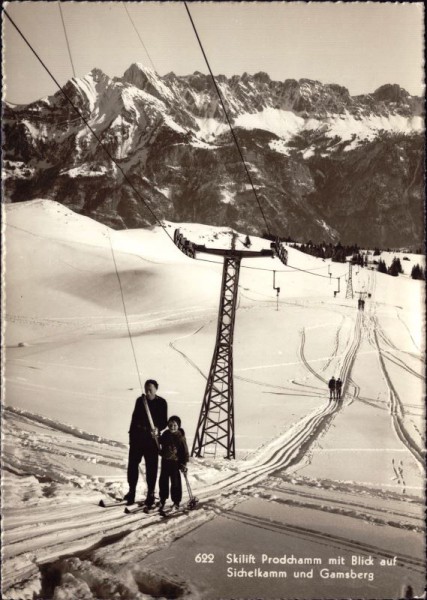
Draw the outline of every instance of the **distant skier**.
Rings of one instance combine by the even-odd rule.
[[[129,433],[129,440],[130,444],[127,475],[129,487],[129,491],[124,497],[128,505],[135,503],[135,495],[138,478],[139,465],[143,456],[145,463],[145,471],[147,487],[147,495],[145,501],[146,507],[151,507],[154,503],[154,493],[157,477],[159,452],[158,437],[160,433],[167,425],[167,404],[166,400],[156,395],[158,387],[157,381],[150,379],[144,383],[145,396],[144,394],[137,398],[131,421]],[[155,430],[152,429],[146,407],[148,408]]]
[[[162,435],[160,439],[162,460],[159,484],[160,504],[159,510],[163,512],[166,501],[169,496],[169,480],[170,482],[170,493],[173,504],[173,509],[178,510],[182,497],[182,489],[180,471],[187,472],[186,464],[189,459],[189,454],[184,432],[181,428],[181,421],[179,417],[174,415],[169,418],[167,424],[168,428]]]
[[[361,310],[362,306],[362,301],[359,297],[358,302],[358,310]]]
[[[330,397],[329,399],[331,400],[335,398],[336,382],[335,378],[333,375],[332,377],[329,381],[328,385],[330,393]]]
[[[341,397],[342,382],[340,378],[339,377],[336,381],[335,387],[336,391],[336,398],[338,399],[342,398]]]
[[[365,301],[363,298],[361,301],[361,308],[363,312],[364,310],[365,305]]]

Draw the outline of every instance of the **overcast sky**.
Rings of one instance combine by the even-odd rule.
[[[340,3],[318,2],[187,2],[214,74],[230,75],[266,71],[273,80],[309,78],[326,83],[336,83],[347,87],[352,95],[372,92],[384,83],[397,83],[414,95],[422,95],[424,91],[423,39],[424,8],[422,3],[383,3],[377,2]],[[81,77],[97,66],[110,76],[121,76],[130,64],[137,62],[152,66],[162,75],[172,71],[180,75],[208,71],[183,2],[66,2],[61,6],[76,76]],[[58,2],[25,2],[11,1],[3,6],[60,83],[64,84],[73,74]],[[26,103],[55,92],[58,89],[3,13],[3,95],[10,102]],[[148,57],[125,9],[129,12],[148,53]]]

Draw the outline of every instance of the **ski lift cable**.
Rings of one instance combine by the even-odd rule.
[[[121,168],[102,143],[87,121],[64,91],[52,74],[11,18],[5,10],[4,12],[10,21],[51,77],[73,109],[76,111],[97,140],[100,145],[113,162],[120,170],[125,178],[151,213],[163,228],[166,234],[172,239],[168,232],[132,184],[128,179]],[[107,233],[111,252],[116,273],[119,285],[126,325],[134,359],[141,391],[143,391],[142,383],[135,349],[130,329],[129,320],[126,307],[122,285],[116,261],[113,247],[109,231],[107,228]],[[70,52],[70,59],[72,64],[71,54]]]
[[[103,150],[120,171],[126,181],[163,230],[170,240],[175,244],[173,239],[164,225],[129,179],[121,167],[104,145],[85,117],[81,113],[63,89],[55,77],[24,35],[4,8],[4,13],[19,34],[54,82],[67,101],[71,106],[78,116],[85,124],[91,132]],[[288,265],[290,268],[305,272],[309,274],[329,278],[328,276],[324,276]],[[273,271],[273,269],[267,269],[242,265],[242,268],[267,271]],[[218,264],[217,262],[207,259],[198,259],[196,260]],[[261,207],[260,208],[262,213],[267,227],[268,225]],[[210,70],[215,86],[217,86],[211,71]],[[280,270],[279,272],[290,272],[288,271]],[[338,280],[341,276],[333,278]],[[188,8],[184,2],[188,12]],[[195,30],[198,39],[197,31]],[[228,119],[227,113],[225,113],[227,118]],[[204,55],[202,46],[201,47]],[[220,94],[219,95],[222,102]]]
[[[290,273],[290,270],[276,270],[258,267],[253,267],[241,264],[240,269],[249,269],[269,272],[284,273]],[[313,273],[312,271],[301,269],[288,264],[287,266],[292,269],[307,273],[307,274],[324,278],[330,279],[330,277],[326,275],[322,275],[317,273]],[[208,262],[214,264],[220,265],[222,263],[208,259],[196,258],[195,260],[203,262]],[[343,275],[338,276],[333,276],[332,279],[340,279]]]
[[[130,329],[129,321],[123,290],[122,284],[117,265],[114,251],[109,231],[107,228],[107,233],[114,265],[119,285],[123,308],[129,338],[136,367],[136,369],[140,386],[141,392],[143,391],[143,387],[138,363],[135,349],[132,336]]]
[[[61,18],[65,36],[69,56],[72,68],[73,76],[76,77],[76,74],[73,61],[72,58],[69,41],[66,28],[63,14],[61,6],[61,2],[62,1],[58,0],[58,4]]]
[[[73,102],[35,50],[4,8],[4,13],[22,38],[44,68],[55,83],[64,97],[85,124],[109,158],[116,166],[120,171],[124,179],[132,189],[156,221],[161,227],[170,240],[174,243],[172,237],[167,230],[165,226],[152,209],[128,177],[120,165],[105,146],[88,121],[74,104]]]
[[[149,60],[151,64],[154,71],[157,72],[157,71],[152,60],[150,55],[138,31],[130,14],[127,7],[125,2],[122,2],[123,5],[134,29]]]
[[[230,120],[220,91],[215,79],[196,28],[186,1],[184,1],[184,5],[191,23],[210,74],[216,91],[223,109],[225,116],[238,151],[246,172],[249,181],[265,224],[268,232],[271,236],[271,232],[264,212],[261,205],[258,195],[256,191],[250,174],[235,133]]]
[[[148,57],[155,72],[157,73],[157,69],[156,69],[154,64],[142,39],[128,10],[125,2],[122,2],[123,5],[125,9],[133,27]],[[185,131],[186,130],[187,134],[191,134],[189,128],[184,127]]]

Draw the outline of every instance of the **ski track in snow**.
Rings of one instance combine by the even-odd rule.
[[[185,361],[189,364],[202,376],[204,380],[207,380],[207,376],[193,360],[183,351],[177,348],[177,343],[182,340],[197,334],[204,328],[213,322],[213,318],[206,322],[206,323],[199,327],[193,332],[177,338],[169,343],[169,346],[183,357]],[[288,392],[292,395],[314,397],[312,392],[305,394],[296,394],[294,388],[284,386],[256,380],[252,378],[243,377],[235,374],[233,379],[247,382],[264,388],[271,388],[276,390],[280,390]],[[303,384],[298,384],[295,382],[296,385],[304,385],[304,387],[312,388],[321,391],[320,388],[315,388],[312,386],[307,386]],[[279,392],[264,392],[267,393],[281,393]]]
[[[373,301],[366,314],[344,304],[336,304],[331,311],[342,310],[341,321],[336,330],[330,355],[324,358],[320,373],[314,369],[304,353],[308,326],[302,330],[298,352],[301,364],[321,387],[292,380],[293,387],[280,386],[235,375],[235,379],[268,389],[264,393],[311,397],[324,395],[325,402],[290,426],[287,431],[262,446],[242,460],[223,464],[204,458],[192,463],[191,485],[200,502],[198,509],[190,514],[178,513],[165,521],[157,514],[144,515],[141,510],[128,515],[123,515],[123,506],[101,509],[96,505],[101,496],[114,496],[120,493],[126,476],[127,446],[38,415],[9,407],[4,409],[7,444],[4,450],[3,472],[12,476],[4,482],[4,509],[7,525],[4,535],[3,591],[7,590],[10,598],[32,598],[32,589],[37,592],[44,567],[65,556],[91,560],[97,565],[126,565],[130,561],[135,562],[218,516],[278,532],[289,533],[339,549],[391,557],[384,549],[356,540],[248,514],[235,506],[254,495],[274,502],[347,516],[378,525],[416,532],[425,531],[421,502],[407,497],[408,487],[402,460],[392,458],[394,480],[405,498],[383,492],[362,498],[355,490],[354,482],[344,482],[339,494],[331,495],[321,483],[311,487],[287,482],[275,483],[274,475],[311,462],[314,445],[328,432],[336,415],[355,402],[362,402],[376,409],[389,410],[392,425],[405,451],[409,450],[422,469],[424,452],[408,431],[408,422],[423,440],[419,430],[407,417],[410,413],[397,393],[386,365],[388,360],[408,375],[424,381],[423,376],[404,361],[420,356],[396,348],[380,324]],[[197,307],[132,315],[131,326],[142,331],[149,327],[205,320],[195,331],[173,340],[168,345],[206,380],[206,375],[188,355],[177,347],[179,341],[197,334],[212,322],[212,309]],[[377,353],[389,396],[388,401],[361,397],[361,387],[352,379],[352,371],[363,336]],[[77,336],[82,327],[100,335],[105,331],[124,333],[126,325],[117,317],[60,317],[48,319],[8,315],[7,320],[18,324],[70,328]],[[342,402],[327,402],[326,379],[323,374],[333,364],[343,381]],[[400,552],[398,559],[407,569],[422,572],[424,562]],[[24,362],[43,347],[39,340],[25,349],[25,358],[16,358],[16,362]],[[375,274],[369,275],[368,287],[373,296],[376,283]],[[21,379],[13,383],[36,389],[41,387]],[[348,337],[343,335],[344,326],[351,320],[354,324]],[[282,303],[307,308],[307,303],[290,300]],[[92,474],[94,469],[106,468],[106,475]],[[14,498],[20,494],[21,504],[14,507]],[[91,367],[66,365],[71,368],[91,369]],[[68,328],[66,342],[73,343]],[[59,346],[64,334],[56,334]],[[397,313],[403,325],[411,335],[408,327]],[[56,339],[54,334],[43,339]],[[19,486],[13,483],[19,477]]]
[[[413,455],[422,468],[424,465],[424,460],[423,451],[414,441],[408,432],[404,422],[404,408],[399,396],[396,391],[386,368],[379,344],[377,335],[374,329],[374,338],[378,348],[379,358],[383,373],[385,379],[389,388],[390,408],[390,412],[392,419],[392,423],[399,438]]]
[[[418,351],[419,351],[419,347],[417,343],[415,341],[409,329],[407,324],[405,322],[401,317],[400,313],[399,308],[396,308],[397,315],[399,320],[401,321],[408,333],[413,344],[417,350]],[[424,363],[424,361],[423,357],[419,354],[414,354],[409,352],[407,353]]]
[[[394,508],[387,508],[383,506],[374,506],[365,499],[363,500],[352,495],[350,499],[343,495],[338,498],[331,498],[331,494],[326,494],[324,490],[316,490],[316,493],[302,490],[297,487],[286,486],[285,484],[276,485],[275,484],[264,486],[264,492],[265,496],[273,501],[278,501],[300,506],[309,507],[313,509],[341,514],[348,514],[355,518],[366,519],[375,519],[378,524],[389,525],[411,529],[417,531],[424,531],[425,529],[422,522],[419,508],[411,512],[408,506],[404,513]],[[280,497],[275,496],[271,497],[270,491],[275,493],[280,492]],[[291,501],[286,498],[291,498]]]
[[[423,381],[425,381],[425,376],[417,372],[408,365],[400,358],[391,352],[383,348],[382,352],[387,355],[387,359],[408,372]],[[398,348],[393,344],[385,333],[383,328],[380,325],[376,316],[372,317],[374,324],[374,329],[377,333],[379,338],[390,348],[395,352],[405,352]],[[406,353],[413,357],[416,356],[410,353]]]
[[[396,555],[389,552],[384,551],[384,549],[370,544],[358,542],[344,537],[326,533],[310,528],[287,524],[275,521],[270,518],[265,518],[248,514],[237,510],[229,510],[225,516],[229,519],[237,520],[244,523],[276,532],[293,534],[311,541],[314,540],[322,542],[340,551],[349,550],[356,553],[365,553],[384,558],[392,558]],[[410,571],[424,574],[424,561],[399,552],[397,564],[405,567]]]
[[[29,568],[28,575],[34,574],[34,570],[39,564],[55,560],[64,553],[75,554],[96,545],[101,545],[106,536],[125,535],[129,531],[141,528],[148,537],[152,527],[160,521],[158,516],[132,514],[125,517],[122,513],[123,508],[101,509],[86,501],[80,506],[65,507],[51,515],[45,508],[7,509],[8,528],[7,537],[7,553],[4,569],[6,589],[23,577],[22,571],[18,575],[12,566],[18,557],[25,558]],[[213,503],[219,511],[223,504],[232,505],[241,500],[241,494],[246,489],[262,483],[270,474],[296,464],[304,458],[308,450],[343,404],[329,403],[314,410],[295,424],[287,431],[239,463],[237,470],[218,477],[214,484],[196,487],[194,492],[202,502]],[[345,383],[348,378],[360,341],[362,316],[358,313],[352,339],[348,343],[340,373]],[[199,524],[191,517],[181,515],[179,519],[185,519],[186,532]],[[207,507],[198,517],[203,520],[213,518],[215,511]],[[39,536],[34,528],[35,521],[43,524]],[[344,384],[343,396],[347,393]]]
[[[389,358],[389,352],[381,348],[379,338],[386,342],[388,346],[392,347],[396,352],[400,350],[391,343],[385,335],[378,321],[377,315],[371,312],[366,314],[366,318],[368,321],[367,328],[369,328],[369,332],[371,343],[377,351],[381,369],[389,391],[389,406],[393,427],[398,437],[404,445],[412,454],[422,470],[424,466],[424,453],[422,448],[417,444],[409,433],[405,424],[405,408],[393,384],[385,363],[384,355]],[[402,361],[399,361],[399,366],[402,366],[411,375],[424,380],[417,372],[403,365]],[[373,307],[370,311],[374,311]]]

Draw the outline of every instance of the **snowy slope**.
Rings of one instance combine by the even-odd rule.
[[[235,404],[237,460],[191,459],[189,467],[190,485],[202,503],[198,511],[161,523],[158,516],[123,515],[123,507],[100,510],[98,499],[126,492],[127,430],[141,381],[154,376],[160,383],[159,393],[168,399],[169,410],[180,415],[191,446],[215,341],[221,270],[217,257],[199,256],[213,262],[188,259],[174,245],[164,231],[173,236],[174,224],[165,222],[164,229],[114,231],[48,200],[6,206],[5,392],[3,466],[4,537],[3,594],[6,598],[46,597],[55,592],[55,598],[143,598],[161,596],[205,597],[191,577],[166,577],[144,561],[148,555],[221,516],[242,516],[239,507],[255,495],[275,512],[283,501],[289,505],[286,518],[298,520],[309,510],[347,517],[350,527],[328,525],[334,540],[345,534],[347,543],[367,552],[373,534],[377,549],[393,547],[403,570],[418,586],[423,568],[422,552],[424,469],[424,410],[423,283],[404,276],[395,278],[366,269],[353,270],[353,290],[369,292],[364,313],[357,310],[357,296],[346,299],[347,265],[325,262],[290,248],[288,266],[270,258],[244,260],[242,264],[234,346]],[[230,247],[230,229],[182,223],[179,228],[191,240],[211,246]],[[328,403],[327,380],[339,374],[344,382],[342,403]],[[268,241],[253,237],[251,250],[269,247]],[[355,532],[361,522],[370,524],[364,535]],[[246,234],[241,231],[236,246],[242,249]],[[412,262],[423,263],[423,257],[408,255]],[[392,539],[406,540],[399,550]],[[273,288],[273,268],[280,296]],[[142,497],[145,487],[141,480],[137,491]]]

